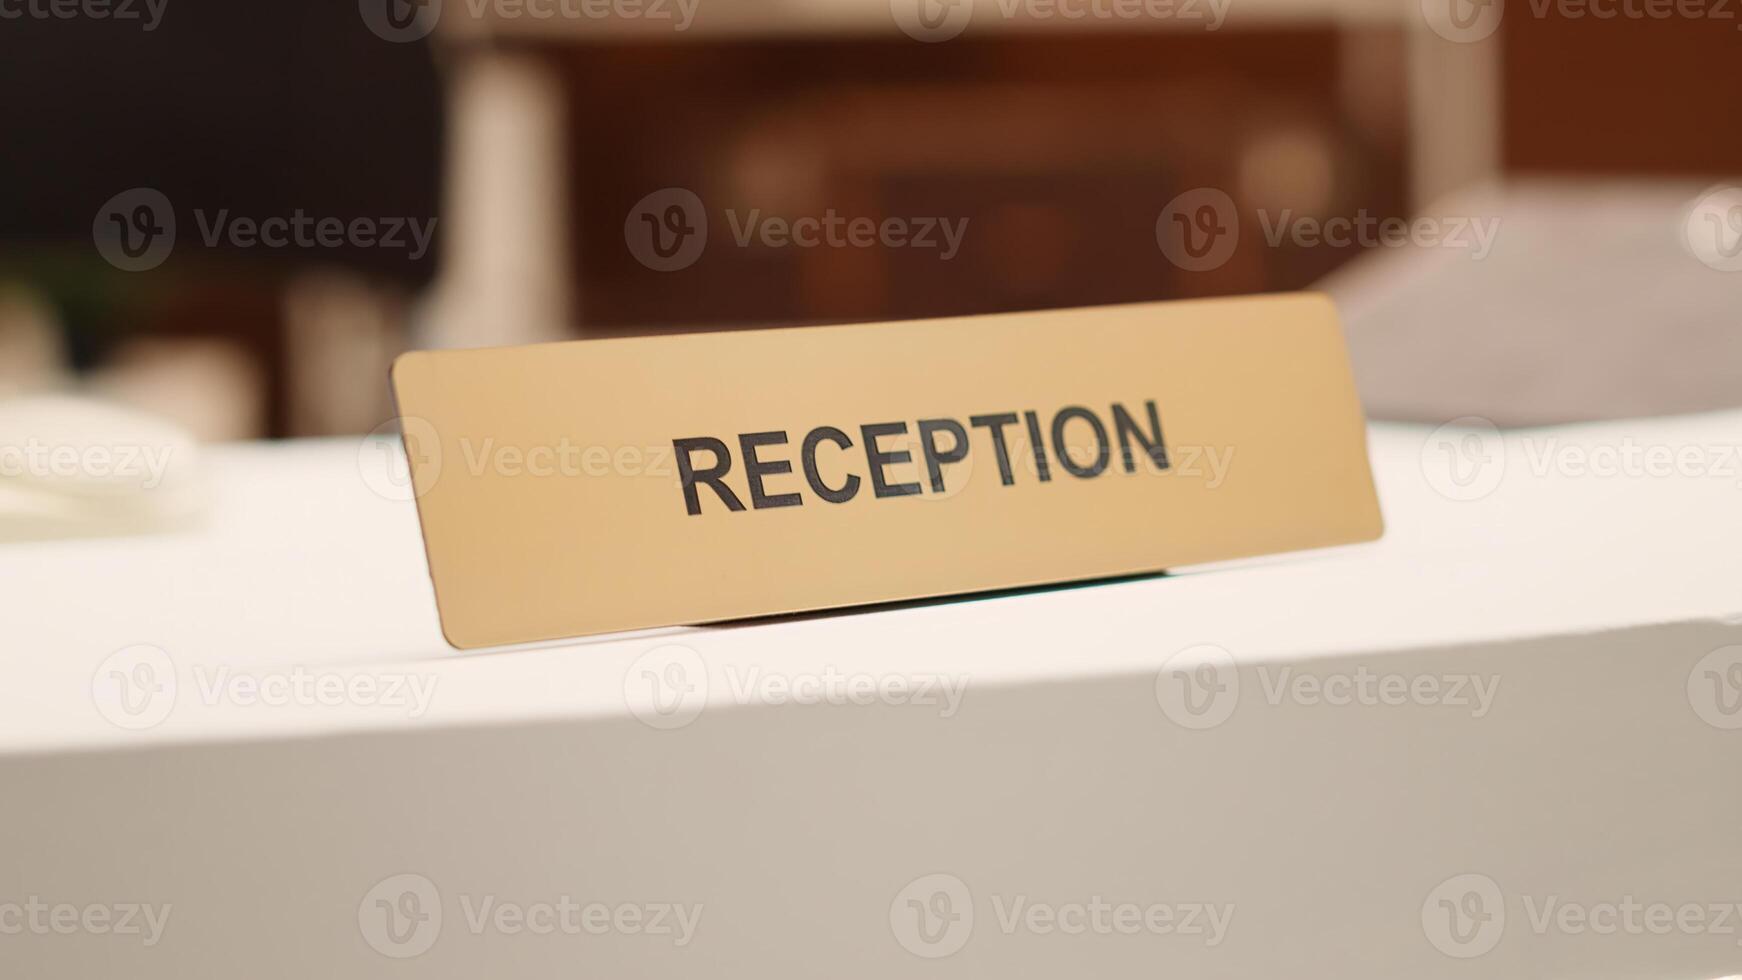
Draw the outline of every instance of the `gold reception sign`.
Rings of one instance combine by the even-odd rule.
[[[1122,575],[1250,555],[1371,540],[1383,530],[1366,454],[1365,429],[1333,306],[1320,295],[1298,294],[876,324],[571,342],[527,347],[406,353],[392,371],[443,633],[464,648]]]

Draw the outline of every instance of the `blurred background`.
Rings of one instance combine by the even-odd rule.
[[[1735,100],[1742,20],[1721,0],[748,0],[320,0],[262,8],[218,0],[0,0],[0,116],[0,397],[72,392],[152,414],[204,441],[364,433],[392,416],[386,366],[403,349],[948,315],[1313,288],[1330,289],[1344,314],[1364,399],[1375,417],[1437,422],[1472,413],[1508,426],[1742,405],[1742,191],[1742,111]]]

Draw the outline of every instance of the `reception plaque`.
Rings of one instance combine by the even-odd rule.
[[[1236,557],[1370,540],[1383,530],[1366,454],[1365,429],[1334,310],[1322,295],[1292,294],[889,323],[567,342],[527,347],[406,353],[392,369],[411,477],[445,636],[465,648],[1123,575]]]

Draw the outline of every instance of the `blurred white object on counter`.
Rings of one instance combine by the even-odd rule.
[[[1424,209],[1422,216],[1438,221],[1439,243],[1373,248],[1318,284],[1336,300],[1347,332],[1357,384],[1370,417],[1439,423],[1462,416],[1481,416],[1501,425],[1531,425],[1717,410],[1742,405],[1742,222],[1735,188],[1706,182],[1600,181],[1534,178],[1466,191]]]
[[[146,414],[94,400],[65,396],[35,396],[0,400],[0,541],[144,533],[180,527],[197,515],[202,505],[197,444],[185,430]]]

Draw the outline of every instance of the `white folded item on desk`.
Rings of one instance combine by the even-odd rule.
[[[133,410],[84,398],[46,395],[0,399],[0,542],[67,537],[106,536],[162,531],[179,525],[197,513],[203,501],[198,479],[198,450],[192,438],[178,427]]]

